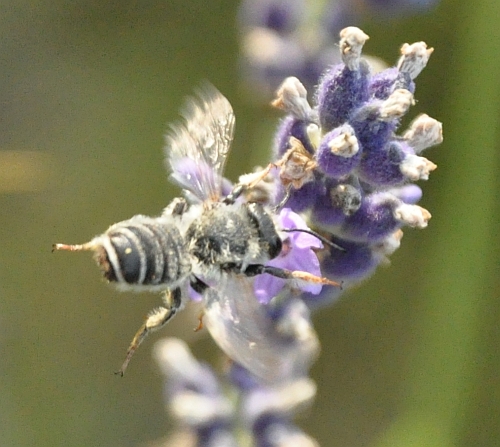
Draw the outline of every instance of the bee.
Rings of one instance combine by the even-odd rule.
[[[192,290],[202,296],[204,301],[203,322],[216,342],[228,356],[265,381],[274,380],[293,374],[293,370],[304,364],[298,344],[304,345],[305,340],[293,340],[286,334],[280,333],[265,306],[258,303],[253,290],[252,278],[257,275],[266,274],[292,281],[306,281],[332,285],[339,285],[325,278],[316,277],[306,272],[291,271],[266,265],[266,262],[278,256],[282,249],[282,243],[276,227],[274,214],[262,204],[245,201],[241,193],[252,188],[262,176],[232,187],[222,175],[233,138],[235,118],[229,101],[214,87],[207,85],[198,93],[197,98],[188,100],[183,112],[183,122],[172,126],[166,138],[167,164],[171,172],[170,179],[182,188],[185,198],[175,198],[158,218],[139,215],[113,225],[104,233],[81,245],[54,244],[54,250],[80,251],[91,250],[105,278],[122,290],[163,292],[163,305],[150,312],[129,346],[124,363],[117,374],[123,375],[134,353],[145,338],[152,332],[164,326],[185,305]]]

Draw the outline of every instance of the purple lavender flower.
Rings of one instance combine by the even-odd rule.
[[[305,104],[307,94],[297,78],[287,79],[279,89],[274,104],[289,113],[278,128],[275,144],[275,157],[289,157],[299,139],[300,147],[307,148],[309,166],[314,166],[305,183],[297,188],[278,184],[275,203],[283,203],[296,212],[308,212],[308,225],[330,238],[332,242],[344,250],[326,247],[319,253],[323,273],[347,286],[370,275],[381,262],[387,262],[388,256],[399,246],[402,226],[425,228],[431,216],[429,212],[415,204],[421,199],[422,191],[410,182],[426,179],[437,166],[421,155],[422,151],[442,142],[442,124],[424,114],[416,118],[401,136],[396,135],[402,118],[414,103],[415,79],[425,67],[432,52],[424,42],[402,45],[400,58],[396,66],[372,76],[369,64],[361,58],[361,49],[369,37],[357,28],[350,27],[341,31],[340,50],[342,62],[329,68],[322,77],[315,95],[316,106]],[[330,288],[324,288],[318,296],[318,301],[322,301]],[[303,294],[308,303],[314,300],[312,294]]]
[[[269,261],[266,265],[281,268],[292,271],[304,271],[310,273],[315,276],[321,276],[321,272],[318,259],[313,249],[321,249],[323,245],[317,237],[303,232],[288,232],[284,233],[283,246],[280,254],[275,258]],[[255,278],[254,286],[255,294],[260,303],[268,304],[271,299],[277,296],[287,283],[284,279],[279,278],[269,275],[260,275]],[[278,217],[278,223],[281,228],[287,230],[301,229],[302,230],[308,230],[307,226],[301,217],[287,208],[283,208]],[[321,291],[322,284],[306,282],[302,282],[299,286],[301,291],[317,294]]]

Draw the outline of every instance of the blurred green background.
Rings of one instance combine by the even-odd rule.
[[[228,171],[231,178],[264,160],[278,115],[248,104],[238,85],[238,36],[235,20],[238,3],[230,0],[54,1],[3,0],[0,4],[0,239],[0,447],[43,446],[143,446],[166,436],[173,427],[164,410],[161,377],[151,358],[152,343],[163,335],[176,335],[192,341],[196,317],[187,311],[141,347],[123,380],[113,375],[144,315],[159,302],[157,295],[120,293],[104,285],[88,254],[50,253],[53,242],[78,243],[137,213],[156,215],[178,191],[167,182],[161,152],[166,124],[176,119],[184,97],[207,78],[231,100],[237,116],[236,139]],[[371,37],[365,51],[394,63],[401,43],[423,40],[436,49],[428,66],[418,79],[414,115],[424,111],[444,123],[445,143],[425,154],[439,166],[424,187],[423,205],[434,215],[426,231],[408,230],[388,269],[381,268],[371,280],[345,294],[338,304],[318,314],[315,319],[324,350],[312,373],[320,388],[315,406],[299,420],[300,425],[323,446],[500,446],[500,330],[498,325],[500,285],[499,191],[500,45],[500,2],[493,0],[470,2],[446,0],[432,13],[388,22],[376,19],[357,24]],[[195,352],[217,352],[208,338],[192,342]]]

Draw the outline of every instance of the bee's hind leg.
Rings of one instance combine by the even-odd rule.
[[[126,369],[133,355],[139,346],[150,333],[163,327],[176,313],[181,306],[181,290],[177,287],[176,289],[167,291],[163,297],[163,299],[165,306],[159,307],[150,312],[147,317],[146,320],[135,335],[127,351],[127,355],[123,364],[119,371],[114,373],[118,375],[123,376]]]

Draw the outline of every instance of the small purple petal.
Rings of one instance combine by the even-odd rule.
[[[278,278],[268,274],[261,274],[256,277],[254,283],[254,289],[255,295],[258,301],[262,304],[268,304],[271,300],[273,298],[278,295],[286,283],[284,279]]]
[[[416,185],[411,184],[400,187],[394,188],[387,191],[392,194],[398,198],[402,201],[408,204],[415,204],[419,202],[423,195],[422,191],[420,187]]]

